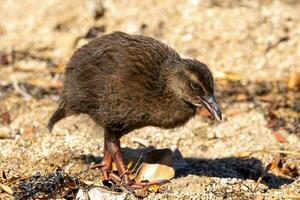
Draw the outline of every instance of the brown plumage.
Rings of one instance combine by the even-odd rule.
[[[115,32],[100,37],[90,42],[76,51],[66,67],[64,85],[59,107],[49,121],[48,127],[50,131],[56,122],[70,115],[84,113],[88,115],[99,125],[105,128],[105,150],[107,154],[104,159],[109,160],[102,165],[110,170],[111,166],[106,163],[111,161],[111,156],[117,162],[121,162],[116,154],[119,150],[118,143],[121,136],[135,129],[147,126],[153,126],[167,128],[171,128],[185,124],[194,115],[198,106],[203,106],[209,110],[214,117],[221,120],[221,113],[214,99],[214,84],[212,74],[205,64],[195,60],[181,58],[175,50],[163,43],[150,37],[131,35],[121,32]],[[118,170],[121,175],[124,166],[117,163]],[[128,185],[133,185],[128,179]]]

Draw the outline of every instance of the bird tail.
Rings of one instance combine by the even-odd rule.
[[[57,109],[53,114],[49,120],[47,126],[47,127],[49,130],[51,132],[54,125],[59,121],[67,116],[65,108],[65,102],[66,101],[62,100],[59,105]]]

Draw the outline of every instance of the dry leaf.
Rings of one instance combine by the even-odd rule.
[[[173,167],[172,166],[172,151],[169,149],[162,149],[158,150],[154,150],[148,153],[146,156],[145,162],[143,163],[142,164],[138,172],[137,171],[137,175],[134,180],[138,183],[144,181],[149,181],[149,182],[161,180],[168,180],[174,177],[175,173],[175,171]]]
[[[0,183],[0,188],[7,193],[11,195],[13,194],[13,189],[12,191],[11,187],[8,186]]]
[[[286,139],[279,133],[275,131],[272,132],[272,133],[277,141],[281,143],[287,142],[286,141]]]
[[[275,156],[274,154],[272,161],[267,165],[265,169],[262,173],[258,179],[254,188],[253,191],[255,191],[257,187],[263,178],[269,170],[273,170],[277,168],[277,167],[281,161],[281,157],[280,154],[276,154]]]
[[[149,182],[153,181],[164,180],[168,180],[174,177],[175,173],[174,169],[171,167],[166,165],[158,164],[153,164],[143,163],[139,171],[135,180],[137,183],[144,181],[149,181]]]
[[[156,193],[159,191],[160,187],[159,185],[153,185],[149,186],[148,190],[149,188],[149,191]]]
[[[291,72],[287,80],[287,84],[289,89],[294,89],[292,88],[300,87],[300,72]]]

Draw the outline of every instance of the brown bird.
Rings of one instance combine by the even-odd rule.
[[[181,58],[177,52],[167,45],[153,38],[139,35],[131,35],[121,32],[116,32],[98,37],[77,50],[71,58],[65,70],[64,86],[59,106],[50,119],[48,125],[50,132],[56,122],[68,116],[81,113],[89,115],[96,123],[104,128],[104,154],[101,167],[104,180],[113,179],[118,182],[111,173],[113,160],[117,167],[120,182],[126,187],[132,189],[147,186],[155,183],[134,183],[129,177],[129,173],[123,161],[120,149],[120,138],[135,129],[150,126],[166,128],[172,128],[183,125],[195,115],[197,107],[204,107],[218,120],[222,119],[221,111],[214,98],[214,83],[212,74],[206,65],[196,60]]]

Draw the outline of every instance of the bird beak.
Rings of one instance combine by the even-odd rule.
[[[210,113],[218,122],[222,120],[222,115],[221,110],[214,97],[215,96],[204,96],[200,97],[199,95],[199,97],[201,101],[201,103]]]

